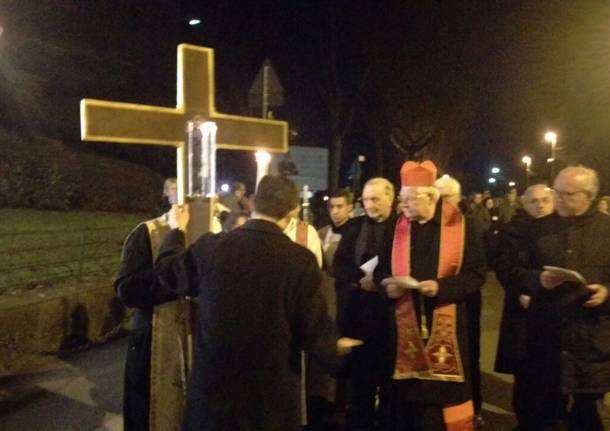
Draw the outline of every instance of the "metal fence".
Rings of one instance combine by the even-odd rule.
[[[14,294],[37,288],[80,284],[114,276],[118,268],[123,241],[133,226],[111,226],[93,228],[16,231],[0,231],[0,294]]]

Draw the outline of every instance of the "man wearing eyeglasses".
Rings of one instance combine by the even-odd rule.
[[[564,168],[554,181],[556,213],[545,218],[542,222],[531,224],[529,229],[524,229],[513,255],[513,265],[506,277],[511,285],[522,286],[522,293],[532,298],[528,308],[526,348],[532,416],[532,422],[521,428],[525,430],[556,429],[583,430],[603,430],[598,410],[603,393],[610,391],[610,304],[608,300],[608,290],[610,286],[610,217],[595,210],[595,202],[599,188],[599,180],[595,171],[580,166]],[[580,273],[587,282],[571,281],[568,276],[545,268],[545,266],[563,267]]]

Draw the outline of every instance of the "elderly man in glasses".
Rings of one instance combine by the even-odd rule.
[[[603,430],[598,410],[603,393],[610,391],[610,304],[608,300],[608,290],[610,286],[610,217],[595,210],[595,201],[600,187],[596,171],[580,166],[564,168],[554,181],[555,213],[523,230],[516,242],[509,271],[505,275],[509,284],[522,287],[522,293],[530,297],[526,333],[527,377],[529,381],[530,421],[519,428],[525,430],[556,429],[585,430]],[[581,279],[576,274],[552,268],[559,267],[578,272]]]

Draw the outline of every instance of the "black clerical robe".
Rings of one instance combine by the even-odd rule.
[[[410,259],[411,276],[418,280],[437,280],[440,289],[436,297],[423,299],[424,308],[420,306],[421,302],[419,292],[412,291],[418,325],[421,326],[423,312],[425,313],[428,332],[432,333],[433,314],[435,307],[453,303],[457,306],[456,332],[465,380],[464,382],[425,380],[415,378],[393,381],[395,388],[393,395],[396,408],[400,409],[401,402],[416,402],[440,406],[462,403],[471,399],[466,308],[465,302],[468,295],[478,291],[485,281],[486,265],[484,246],[482,242],[482,232],[469,216],[465,216],[465,230],[463,260],[459,274],[438,279],[439,255],[441,245],[441,202],[438,203],[434,217],[425,224],[411,223]],[[393,232],[388,232],[375,274],[376,283],[392,275]],[[391,320],[390,335],[390,346],[391,352],[388,359],[388,367],[394,368],[396,357],[396,342],[397,332],[394,307],[395,301],[389,299]]]
[[[245,429],[275,431],[300,431],[300,349],[330,367],[336,365],[336,340],[334,328],[320,290],[321,275],[314,257],[309,251],[294,243],[272,222],[254,219],[237,229],[225,234],[205,234],[185,251],[183,234],[177,230],[171,231],[163,243],[155,268],[166,286],[181,295],[198,296],[197,325],[194,343],[194,364],[188,388],[184,430],[230,430]]]
[[[163,216],[139,225],[130,233],[124,244],[120,267],[114,284],[117,295],[126,306],[135,308],[132,331],[129,340],[125,367],[123,413],[125,431],[149,430],[150,384],[150,367],[153,307],[160,303],[174,299],[175,296],[163,289],[154,271],[153,258],[159,248],[156,239],[160,240],[169,229]],[[155,245],[151,239],[151,230],[155,239]]]

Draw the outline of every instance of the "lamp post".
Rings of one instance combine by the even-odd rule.
[[[525,166],[525,188],[527,189],[529,186],[529,178],[530,168],[532,161],[531,157],[526,155],[527,156],[523,156],[522,161],[522,162]]]
[[[557,140],[557,135],[554,131],[549,131],[545,133],[544,138],[545,141],[551,143],[551,157],[547,161],[550,165],[550,176],[549,181],[552,182],[554,176],[555,158],[555,151]]]

